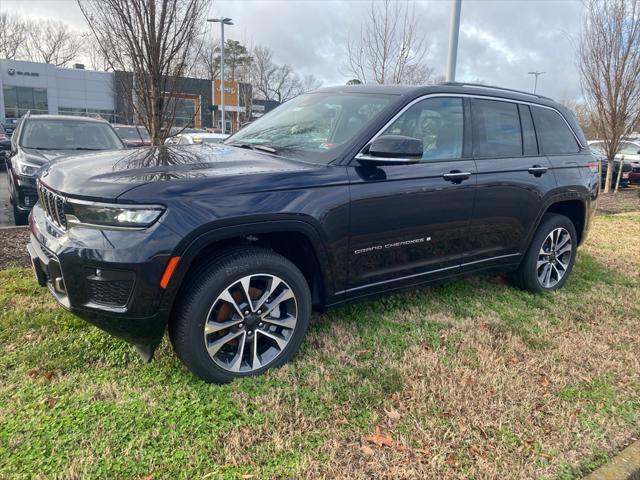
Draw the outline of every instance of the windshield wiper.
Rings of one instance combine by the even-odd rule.
[[[91,151],[95,151],[102,150],[97,148],[79,147],[73,147],[75,148],[70,148],[70,150],[76,150]]]
[[[277,153],[277,149],[264,145],[257,144],[241,143],[228,143],[230,144],[225,144],[227,145],[236,147],[241,148],[264,151],[269,153],[273,153],[273,154]]]

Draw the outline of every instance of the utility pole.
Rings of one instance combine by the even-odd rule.
[[[225,117],[224,94],[225,96],[224,75],[224,25],[233,25],[232,19],[225,17],[207,19],[207,22],[220,23],[221,25],[221,41],[220,64],[220,87],[221,109],[221,133],[225,135],[225,127],[226,121]]]
[[[462,0],[452,0],[452,5],[450,27],[448,58],[446,81],[451,82],[455,81],[458,43],[460,20],[461,4]]]
[[[547,73],[548,72],[540,71],[532,71],[527,73],[530,75],[534,75],[534,86],[533,93],[535,94],[537,90],[538,78],[539,76]]]

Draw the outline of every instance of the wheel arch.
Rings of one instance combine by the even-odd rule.
[[[589,219],[588,202],[584,197],[577,192],[570,192],[551,197],[544,205],[536,221],[535,226],[530,233],[527,240],[527,246],[528,246],[539,227],[542,220],[547,213],[554,213],[563,215],[570,219],[574,225],[578,238],[578,246],[582,243],[586,237],[585,233],[588,226]]]
[[[261,246],[272,250],[293,262],[301,271],[309,284],[314,306],[322,307],[333,290],[333,277],[327,253],[321,238],[315,227],[306,222],[297,220],[281,220],[250,223],[213,229],[201,234],[187,245],[180,254],[180,261],[166,290],[163,303],[165,308],[171,309],[180,292],[181,287],[191,271],[198,265],[200,260],[230,249],[241,246]]]

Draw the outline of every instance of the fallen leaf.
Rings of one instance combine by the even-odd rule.
[[[50,381],[53,377],[55,375],[51,372],[47,372],[42,375],[46,378],[45,379]]]
[[[418,448],[420,449],[415,449],[413,450],[414,452],[422,454],[426,456],[430,456],[432,455],[432,451],[428,448]]]
[[[244,480],[246,480],[251,479],[256,477],[256,475],[252,474],[245,474],[240,477]]]
[[[360,447],[360,450],[364,455],[369,456],[373,456],[375,452],[369,447],[365,445],[364,445]]]
[[[47,397],[40,402],[45,405],[46,405],[50,408],[52,408],[57,404],[59,399],[55,397]]]
[[[548,377],[544,376],[539,380],[540,385],[546,388],[550,386],[551,383]]]
[[[396,422],[400,420],[401,419],[401,415],[397,410],[393,409],[389,410],[390,411],[385,410],[385,412],[390,421]]]
[[[39,372],[40,371],[36,368],[35,368],[28,371],[27,374],[30,378],[35,378],[38,376]]]
[[[388,435],[380,433],[380,428],[376,426],[376,433],[373,435],[365,437],[365,441],[369,442],[374,444],[381,448],[385,446],[390,447],[394,445],[393,439]]]
[[[477,383],[476,381],[473,377],[469,376],[467,376],[460,381],[461,384],[467,386],[475,385]]]

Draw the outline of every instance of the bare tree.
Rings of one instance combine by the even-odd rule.
[[[66,24],[62,22],[49,20],[39,20],[30,22],[28,29],[28,36],[25,45],[27,56],[33,61],[37,61],[52,64],[59,67],[67,66],[71,62],[76,59],[81,52],[83,45],[80,34],[73,30]]]
[[[607,176],[604,189],[605,193],[609,191],[614,160],[624,136],[630,133],[640,117],[640,0],[587,0],[585,5],[586,11],[578,51],[578,65],[581,75],[581,83],[588,106],[593,113],[593,118],[596,130],[604,142],[604,148],[608,161]]]
[[[419,25],[419,20],[415,12],[415,5],[387,0],[380,2],[372,1],[366,18],[361,25],[359,36],[348,39],[347,50],[347,59],[344,65],[345,73],[365,83],[392,84],[423,84],[428,82],[433,74],[432,70],[424,65],[424,60],[429,50],[429,45]]]
[[[84,51],[89,61],[89,64],[92,70],[105,71],[109,71],[110,69],[109,59],[104,55],[103,50],[100,46],[96,38],[91,34],[83,34],[82,37],[84,44]]]
[[[26,43],[28,30],[26,21],[21,17],[16,15],[12,15],[5,12],[0,14],[0,58],[11,59],[15,59],[21,57]]]
[[[301,81],[301,88],[300,93],[304,93],[312,91],[317,89],[322,86],[322,82],[318,79],[312,74],[308,74],[303,77]]]
[[[88,24],[112,70],[117,71],[131,72],[133,98],[131,106],[137,116],[147,129],[154,144],[163,143],[175,121],[178,94],[182,78],[188,75],[195,55],[193,48],[202,34],[202,28],[209,5],[209,0],[77,0]]]

